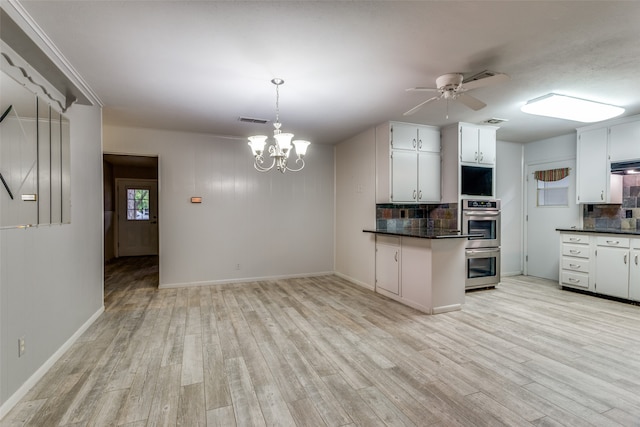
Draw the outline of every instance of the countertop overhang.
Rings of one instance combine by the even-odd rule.
[[[400,230],[377,230],[364,229],[363,232],[385,235],[420,238],[427,239],[454,239],[458,238],[467,239],[470,237],[482,237],[482,234],[463,234],[457,230],[434,230],[422,229]]]
[[[574,228],[556,228],[556,231],[565,232],[585,233],[596,234],[607,234],[630,235],[635,235],[640,236],[640,230],[630,230],[618,229],[600,228],[596,229]]]

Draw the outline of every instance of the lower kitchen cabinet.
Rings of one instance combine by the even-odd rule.
[[[427,314],[437,314],[461,309],[465,294],[465,247],[466,239],[458,238],[440,238],[436,239],[409,237],[398,237],[376,234],[376,292],[415,308]]]
[[[631,255],[629,262],[629,299],[636,301],[640,301],[640,239],[633,239],[632,242],[633,248],[630,253]]]
[[[376,264],[376,288],[398,295],[400,291],[399,283],[400,277],[400,238],[389,236],[377,236],[376,241],[376,255],[375,260]]]
[[[579,232],[561,232],[560,286],[586,290],[598,294],[636,301],[640,301],[640,238],[633,238],[627,237],[623,234],[611,234]]]
[[[606,238],[598,237],[598,245],[596,251],[596,266],[595,291],[600,294],[627,299],[629,298],[629,243],[628,239]],[[606,242],[610,242],[619,246],[608,246]]]

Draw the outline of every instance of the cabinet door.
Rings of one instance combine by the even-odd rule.
[[[478,157],[478,163],[483,164],[488,164],[492,165],[495,164],[496,158],[496,130],[492,128],[479,128],[478,133],[479,131],[478,148],[479,152]]]
[[[595,292],[602,294],[622,298],[629,298],[629,250],[625,248],[603,247],[598,245],[596,259],[596,279]]]
[[[439,129],[425,126],[418,126],[418,150],[428,152],[440,152],[440,133]]]
[[[418,133],[416,125],[401,123],[391,123],[390,130],[391,145],[392,149],[396,150],[400,149],[405,150],[415,150],[417,147],[417,143]]]
[[[577,203],[601,203],[606,202],[608,192],[609,174],[607,168],[607,128],[602,128],[583,132],[579,134],[577,144]]]
[[[410,202],[416,202],[418,194],[417,189],[418,176],[417,171],[417,152],[413,151],[405,151],[393,150],[391,161],[392,169],[391,186],[392,190],[391,199],[393,203]]]
[[[400,239],[388,236],[376,236],[376,289],[382,289],[397,295],[399,294],[400,250]]]
[[[418,152],[418,177],[419,181],[418,186],[418,202],[422,203],[427,202],[440,202],[441,196],[440,157],[440,153],[426,152]]]
[[[631,249],[631,254],[629,262],[630,267],[629,284],[629,299],[636,301],[640,301],[640,249]]]
[[[612,162],[640,159],[640,121],[611,126],[609,138],[610,138],[610,158]]]
[[[469,126],[461,126],[459,131],[460,133],[460,161],[463,162],[477,163],[479,154],[478,149],[478,139],[479,137],[478,128]]]

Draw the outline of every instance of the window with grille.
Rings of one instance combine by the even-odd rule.
[[[537,206],[568,206],[569,184],[569,176],[557,181],[545,181],[537,180]]]
[[[147,189],[127,189],[127,220],[149,220],[149,197],[150,191]]]

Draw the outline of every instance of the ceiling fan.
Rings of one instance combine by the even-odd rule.
[[[416,91],[439,92],[438,95],[428,99],[403,114],[405,116],[413,114],[429,102],[435,101],[443,99],[447,101],[447,106],[449,100],[455,100],[459,101],[468,107],[476,111],[483,108],[487,105],[478,99],[466,93],[470,90],[495,84],[508,80],[509,76],[505,74],[488,71],[484,71],[480,73],[465,79],[462,74],[456,73],[445,74],[437,78],[435,88],[425,87],[418,87],[407,89],[407,91]]]

